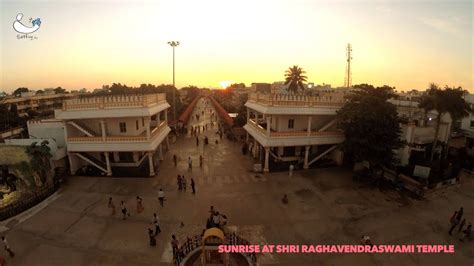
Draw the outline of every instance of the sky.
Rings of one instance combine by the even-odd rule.
[[[222,81],[250,83],[255,82],[271,82],[283,80],[285,70],[296,64],[306,71],[309,82],[330,84],[334,87],[343,86],[346,64],[346,47],[348,42],[353,46],[352,84],[367,83],[377,86],[385,85],[394,86],[397,90],[426,89],[431,82],[441,85],[460,86],[474,93],[473,78],[474,47],[473,42],[473,1],[443,0],[422,1],[412,0],[391,1],[385,0],[346,1],[338,0],[230,0],[84,1],[57,0],[53,1],[22,1],[0,0],[0,91],[10,92],[19,87],[40,89],[60,86],[67,89],[98,88],[105,84],[119,83],[135,86],[145,83],[157,84],[171,84],[173,75],[172,48],[166,43],[173,40],[181,42],[175,51],[176,84],[178,88],[190,85],[202,87],[218,87]],[[29,36],[34,39],[20,39],[21,35],[12,28],[18,12],[23,14],[22,24],[32,27],[29,18],[41,20],[40,28]]]

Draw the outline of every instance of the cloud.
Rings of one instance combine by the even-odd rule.
[[[433,17],[422,17],[418,19],[424,24],[434,29],[444,33],[447,33],[453,36],[461,38],[465,36],[464,35],[460,29],[462,19],[458,17],[453,17],[444,19]]]
[[[391,15],[393,10],[389,7],[384,5],[379,5],[381,6],[376,6],[375,9],[377,11],[384,15]]]

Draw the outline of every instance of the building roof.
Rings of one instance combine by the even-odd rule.
[[[234,122],[227,112],[212,96],[208,96],[215,108],[217,113],[221,118],[224,122],[230,126],[233,126]]]
[[[187,124],[197,102],[202,96],[201,95],[197,95],[193,100],[187,107],[183,113],[182,113],[178,119],[178,121],[180,121],[184,123],[185,124]]]

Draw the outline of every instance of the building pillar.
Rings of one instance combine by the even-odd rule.
[[[163,155],[162,148],[162,144],[160,144],[158,148],[158,157],[160,161],[163,161]]]
[[[309,167],[308,163],[309,153],[310,146],[305,146],[305,152],[304,165],[303,167],[304,169],[308,169]]]
[[[106,163],[107,172],[107,176],[112,176],[111,164],[110,163],[109,152],[105,152],[104,155],[105,155]]]
[[[269,157],[270,147],[265,147],[265,162],[263,171],[265,172],[269,172]]]
[[[166,114],[168,114],[167,110],[164,110],[164,121],[168,122],[168,115]]]
[[[249,124],[250,122],[250,113],[249,108],[246,108],[247,114],[247,118],[246,123]],[[250,133],[246,132],[246,142],[250,141],[249,140],[249,134]]]
[[[146,117],[145,119],[146,135],[146,139],[149,140],[151,136],[150,127],[150,122],[151,118],[150,117]]]
[[[310,136],[311,134],[311,128],[312,118],[310,115],[308,118],[308,123],[307,128],[308,126],[307,131],[307,135]]]
[[[160,112],[156,114],[156,127],[159,127],[161,122],[161,117],[160,119],[161,112]]]
[[[72,160],[72,156],[76,156],[74,155],[73,154],[68,152],[68,156],[69,164],[70,172],[73,176],[74,175],[77,169],[76,170],[76,166],[73,159]]]
[[[266,116],[267,132],[267,137],[270,137],[270,133],[271,123],[270,125],[271,121],[271,117],[270,116]]]
[[[115,162],[119,162],[120,160],[119,153],[117,152],[113,152],[113,158]]]
[[[152,152],[148,152],[149,165],[149,175],[151,176],[155,176],[155,171],[154,167],[153,154]]]
[[[258,148],[258,144],[256,140],[257,139],[254,139],[253,152],[252,150],[253,155],[252,153],[254,160],[257,156]]]
[[[106,134],[105,121],[103,118],[100,122],[101,130],[102,140],[105,141],[106,141]]]
[[[169,141],[168,134],[165,138],[166,142],[166,150],[169,150]]]
[[[133,155],[133,160],[134,162],[138,162],[140,158],[139,157],[139,156],[138,152],[134,152],[132,153]]]

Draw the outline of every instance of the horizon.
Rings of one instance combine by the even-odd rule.
[[[426,90],[430,83],[459,87],[473,93],[473,56],[472,1],[365,1],[265,1],[222,2],[207,0],[196,3],[192,1],[145,1],[138,3],[116,1],[96,2],[57,1],[45,2],[28,1],[18,2],[0,0],[1,17],[0,42],[1,55],[0,90],[10,93],[21,86],[34,90],[61,87],[70,90],[86,89],[90,91],[116,82],[137,88],[141,84],[172,84],[172,49],[166,42],[174,40],[181,42],[176,49],[176,88],[193,85],[202,88],[218,88],[227,83],[270,83],[283,80],[285,70],[296,64],[304,69],[309,82],[330,84],[334,88],[343,86],[346,64],[346,45],[351,42],[353,49],[352,84],[367,83],[376,86],[389,85],[399,91]],[[41,18],[41,28],[33,34],[35,40],[19,39],[11,26],[18,12],[24,14],[23,23],[28,24],[28,18]]]

